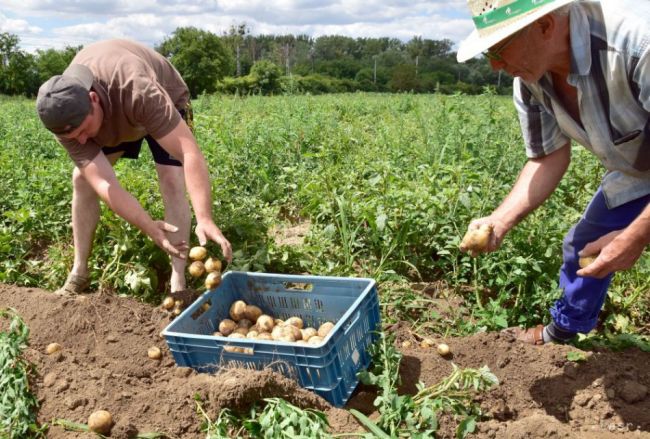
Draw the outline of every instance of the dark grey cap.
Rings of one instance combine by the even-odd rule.
[[[36,103],[39,116],[45,127],[56,134],[66,134],[79,126],[90,112],[91,106],[89,92],[93,83],[93,74],[85,65],[73,64],[66,69],[63,74],[54,76],[44,83],[39,89]]]

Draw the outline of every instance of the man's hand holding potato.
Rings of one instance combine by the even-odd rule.
[[[482,253],[487,253],[495,251],[499,248],[508,230],[502,221],[490,216],[474,220],[470,224],[466,233],[459,247],[461,251],[468,253],[470,256],[475,257]]]

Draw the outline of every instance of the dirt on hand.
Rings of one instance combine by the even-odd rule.
[[[178,368],[160,334],[171,318],[168,312],[133,299],[99,294],[61,297],[47,291],[0,284],[0,307],[14,307],[30,328],[30,345],[25,355],[37,368],[32,388],[41,405],[37,421],[44,423],[60,418],[86,424],[89,415],[96,410],[108,410],[115,421],[110,437],[133,438],[139,433],[158,432],[172,438],[204,438],[200,428],[204,419],[197,413],[195,395],[200,395],[205,410],[212,419],[225,407],[245,414],[253,403],[267,397],[281,397],[296,405],[325,411],[334,434],[364,431],[348,411],[332,407],[322,398],[298,386],[296,382],[269,370],[234,369],[217,375],[199,374],[187,368]],[[585,352],[586,361],[574,362],[567,360],[567,354],[578,349],[570,346],[528,346],[513,341],[496,333],[483,333],[463,338],[435,339],[450,345],[451,354],[442,358],[434,348],[420,348],[404,324],[396,328],[398,345],[411,338],[411,348],[400,348],[404,355],[401,363],[402,393],[416,393],[416,384],[420,381],[428,385],[436,384],[452,372],[452,365],[475,368],[487,365],[501,382],[496,388],[478,397],[481,407],[491,419],[479,423],[474,438],[523,438],[556,437],[599,438],[650,437],[650,353],[632,349],[621,352]],[[372,404],[377,390],[360,384],[345,408],[357,409],[373,418],[377,416]],[[69,432],[55,425],[48,430],[49,438],[91,437],[87,434]],[[455,420],[442,417],[440,437],[454,437]],[[161,360],[150,359],[146,351],[156,345],[163,353]],[[46,353],[47,344],[58,342],[63,349],[50,355]]]

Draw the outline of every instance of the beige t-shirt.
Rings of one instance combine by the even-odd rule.
[[[136,140],[148,135],[158,139],[166,135],[174,129],[182,119],[177,109],[185,109],[189,101],[189,89],[178,72],[165,57],[153,50],[134,42],[126,40],[109,40],[88,45],[77,54],[71,64],[81,64],[87,66],[92,72],[94,76],[93,90],[98,94],[104,113],[104,118],[98,134],[83,145],[74,140],[58,139],[78,167],[84,167],[100,153],[102,147],[116,146],[124,142]]]

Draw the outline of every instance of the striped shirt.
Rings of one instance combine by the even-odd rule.
[[[603,193],[610,209],[650,193],[650,21],[650,3],[646,0],[613,0],[583,1],[572,3],[570,14],[571,68],[567,81],[577,89],[580,121],[574,121],[556,96],[549,73],[535,83],[526,83],[519,78],[514,81],[514,102],[518,112],[528,158],[538,158],[546,156],[565,145],[572,139],[579,143],[595,154],[607,170],[602,182]]]

